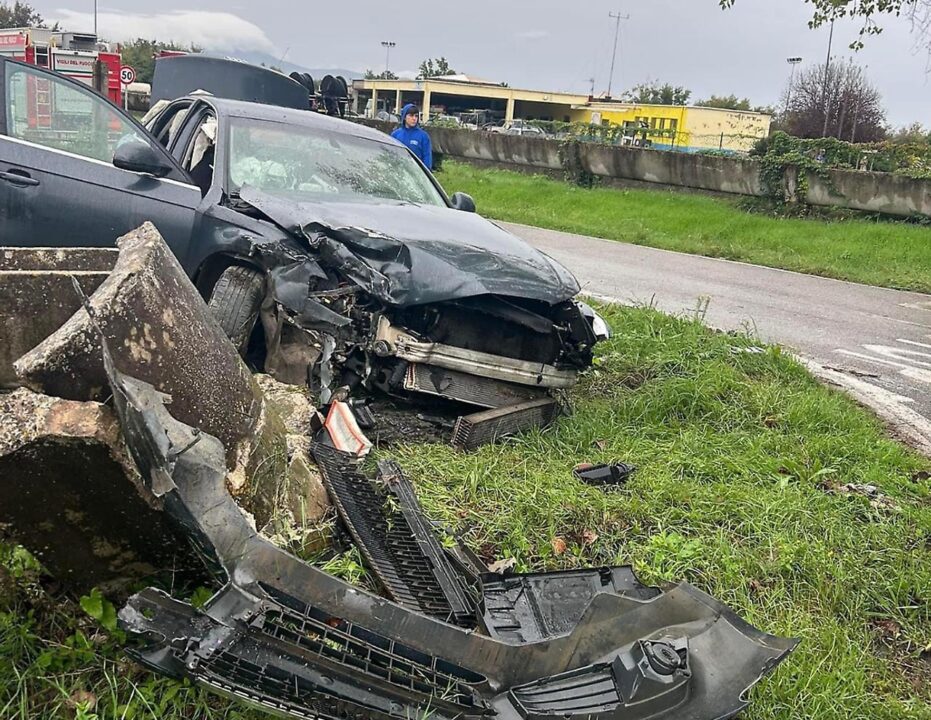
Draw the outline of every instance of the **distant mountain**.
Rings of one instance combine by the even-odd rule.
[[[318,82],[326,75],[340,75],[350,82],[355,79],[359,79],[363,77],[362,73],[348,69],[331,67],[327,68],[310,68],[280,60],[279,58],[261,51],[235,51],[226,53],[210,52],[205,54],[232,58],[258,65],[280,68],[287,74],[295,71],[308,73]]]

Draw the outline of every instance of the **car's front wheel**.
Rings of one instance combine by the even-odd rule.
[[[259,313],[264,295],[265,278],[262,272],[250,267],[235,265],[229,267],[223,272],[213,288],[208,304],[221,327],[241,354],[246,350]]]

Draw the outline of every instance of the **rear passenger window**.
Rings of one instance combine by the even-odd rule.
[[[6,68],[6,111],[8,136],[105,162],[111,162],[116,148],[121,143],[133,141],[148,143],[148,139],[90,88],[86,90],[39,70],[8,64]]]

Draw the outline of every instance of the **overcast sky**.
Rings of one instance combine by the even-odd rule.
[[[788,82],[788,56],[802,56],[806,63],[823,63],[827,52],[828,28],[811,31],[807,25],[811,7],[800,0],[738,0],[734,10],[721,11],[716,0],[585,0],[572,3],[565,0],[472,0],[468,3],[446,3],[429,0],[306,2],[268,0],[258,3],[235,0],[200,0],[194,12],[182,0],[98,0],[100,33],[110,37],[144,35],[195,43],[220,51],[263,50],[304,66],[384,70],[385,56],[380,40],[397,42],[391,53],[391,70],[414,73],[422,58],[445,55],[457,71],[525,88],[587,92],[593,75],[597,93],[607,89],[614,29],[609,10],[631,17],[622,22],[613,92],[650,79],[689,87],[695,100],[713,94],[748,96],[756,104],[776,104]],[[868,40],[866,49],[855,54],[883,95],[890,123],[896,127],[917,121],[931,127],[931,79],[927,52],[917,46],[906,19],[884,19],[884,34]],[[60,19],[67,29],[91,28],[92,0],[64,4],[59,0],[40,0],[32,4],[49,19]],[[833,55],[840,58],[854,54],[847,47],[856,37],[858,25],[849,21],[837,24]]]

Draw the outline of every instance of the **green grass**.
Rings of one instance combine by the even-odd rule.
[[[899,222],[868,220],[833,221],[776,217],[747,211],[737,206],[738,201],[669,190],[625,190],[606,188],[585,189],[539,175],[531,176],[509,171],[482,169],[461,163],[446,161],[438,178],[450,192],[463,191],[474,196],[479,212],[491,218],[670,250],[746,262],[885,287],[931,292],[931,227]]]
[[[571,395],[574,412],[550,428],[466,455],[438,445],[397,447],[392,453],[408,471],[429,514],[464,533],[468,543],[488,559],[515,558],[519,571],[633,563],[645,582],[686,580],[721,599],[764,631],[802,638],[799,649],[753,691],[748,720],[815,718],[822,720],[931,718],[931,486],[928,462],[886,437],[880,423],[841,394],[819,385],[794,360],[772,347],[760,353],[742,351],[756,344],[751,337],[713,334],[695,321],[671,318],[649,309],[609,308],[606,314],[617,335],[602,347],[597,367]],[[74,603],[63,603],[37,582],[35,567],[21,553],[3,563],[16,577],[4,603],[0,577],[0,719],[75,718],[66,701],[79,690],[96,694],[99,719],[144,718],[153,720],[256,719],[264,716],[143,671],[123,660],[111,635],[97,628]],[[641,468],[623,488],[607,493],[575,482],[570,471],[577,462],[631,461]],[[875,508],[867,498],[839,491],[846,482],[875,484],[891,501]],[[358,576],[358,562],[351,556],[334,563],[332,569]]]

